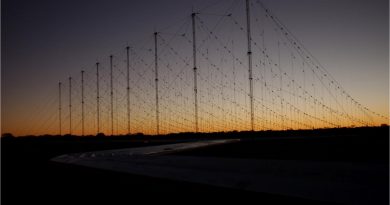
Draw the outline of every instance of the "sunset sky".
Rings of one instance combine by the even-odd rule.
[[[85,70],[85,90],[86,134],[96,134],[95,108],[96,90],[96,61],[101,63],[101,124],[103,133],[110,134],[109,55],[114,55],[115,134],[125,134],[127,129],[126,98],[126,46],[132,46],[131,59],[131,119],[132,133],[139,132],[155,134],[154,48],[153,32],[158,31],[159,60],[160,118],[161,133],[193,131],[193,89],[191,11],[199,11],[197,25],[200,131],[249,130],[249,112],[246,27],[245,20],[245,1],[197,0],[99,0],[95,1],[79,0],[2,0],[2,16],[1,129],[3,134],[8,132],[18,135],[58,134],[58,81],[63,82],[62,99],[62,134],[69,133],[68,96],[68,78],[72,76],[73,133],[80,134],[81,125],[80,102],[80,71]],[[388,117],[389,107],[389,6],[387,0],[261,0],[264,4],[320,63],[353,99],[363,106],[380,115]],[[352,106],[325,76],[322,83],[314,77],[318,74],[310,74],[310,67],[288,43],[288,39],[280,35],[270,19],[256,2],[252,0],[252,40],[256,130],[273,129],[288,129],[330,127],[332,123],[344,126],[359,125],[359,123],[349,123],[348,118],[369,120],[374,124],[389,123],[386,119],[376,116],[369,117]],[[321,103],[336,111],[347,113],[351,116],[335,118]],[[310,107],[310,95],[319,101]],[[268,59],[260,52],[263,48],[270,54]],[[285,79],[280,86],[279,79]],[[303,89],[307,90],[311,94],[305,94]],[[311,118],[302,113],[310,114]]]

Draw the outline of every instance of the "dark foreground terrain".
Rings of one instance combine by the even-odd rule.
[[[137,203],[153,200],[159,203],[163,201],[177,202],[177,197],[186,195],[186,201],[206,196],[214,196],[220,200],[245,195],[239,203],[244,203],[244,199],[271,204],[329,204],[329,203],[263,193],[251,193],[243,191],[197,184],[118,173],[50,162],[51,158],[62,154],[100,150],[147,146],[203,139],[234,138],[242,139],[242,142],[175,153],[173,155],[189,155],[207,157],[252,158],[267,159],[330,161],[339,161],[351,163],[367,163],[389,165],[389,127],[380,127],[378,128],[362,128],[272,132],[240,132],[205,134],[196,135],[191,133],[162,136],[128,136],[106,137],[89,137],[81,138],[68,136],[64,137],[53,136],[37,137],[3,138],[1,142],[1,176],[1,195],[3,204],[56,204],[61,201],[76,204],[86,200],[88,204],[108,200],[106,204],[131,203]],[[389,175],[379,174],[373,178],[383,178],[383,182],[376,184],[383,192],[383,198],[372,200],[377,204],[388,204],[389,182]],[[227,192],[232,194],[227,195],[220,192]],[[158,195],[157,192],[166,192]],[[178,194],[172,192],[182,192]]]

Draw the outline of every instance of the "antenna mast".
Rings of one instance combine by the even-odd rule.
[[[113,129],[114,131],[113,116],[114,116],[113,111],[114,113],[113,106],[113,55],[110,55],[110,89],[111,105],[111,135],[112,137],[114,133]]]
[[[154,32],[154,36],[155,50],[155,81],[156,99],[156,123],[157,135],[159,135],[159,109],[158,92],[158,64],[157,47],[157,37],[158,33],[156,32]]]
[[[99,62],[96,63],[96,67],[97,83],[97,134],[101,133],[100,132],[100,112],[99,91]]]
[[[196,40],[195,21],[195,17],[196,13],[193,12],[191,16],[192,17],[192,21],[193,39],[193,62],[194,80],[194,95],[195,113],[195,131],[197,134],[198,130],[198,107],[197,88],[197,75],[196,56]]]
[[[130,81],[130,77],[129,62],[129,48],[131,47],[127,46],[126,48],[127,58],[127,126],[128,132],[126,133],[130,134],[130,83],[129,85]]]
[[[82,113],[81,112],[82,120],[82,131],[81,135],[84,136],[84,72],[82,69],[81,74],[81,101],[82,105],[81,109]]]
[[[247,33],[248,49],[247,53],[248,57],[248,66],[249,78],[250,96],[250,102],[251,120],[251,131],[254,131],[254,112],[253,93],[253,85],[252,66],[252,59],[251,44],[251,40],[250,21],[250,9],[249,0],[246,0],[246,9],[247,27]]]
[[[60,137],[62,135],[61,128],[61,123],[62,125],[61,118],[62,118],[61,115],[61,109],[62,111],[61,104],[61,87],[62,83],[60,81],[59,83],[59,133]]]
[[[71,94],[71,85],[72,79],[73,78],[69,77],[69,134],[72,135],[72,109]]]

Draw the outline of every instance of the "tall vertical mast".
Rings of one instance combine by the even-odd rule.
[[[59,133],[60,137],[62,135],[61,128],[62,121],[61,120],[62,116],[61,115],[62,106],[61,108],[61,87],[62,83],[60,81],[59,83]]]
[[[126,48],[127,56],[127,126],[128,132],[126,133],[130,134],[130,77],[129,62],[130,58],[129,60],[129,48],[131,47],[127,46]]]
[[[251,119],[251,131],[254,131],[254,112],[253,93],[253,85],[252,66],[252,60],[251,43],[251,39],[250,20],[250,7],[249,0],[246,0],[246,8],[247,26],[247,33],[248,49],[247,53],[248,57],[248,65],[249,79],[250,97],[250,101]]]
[[[99,91],[99,64],[97,61],[96,65],[96,69],[97,81],[97,134],[101,133],[100,132],[100,112]]]
[[[157,135],[159,135],[159,111],[158,88],[158,64],[157,47],[157,37],[158,33],[156,31],[154,34],[155,52],[155,81],[156,99],[156,123]]]
[[[84,72],[82,69],[81,74],[81,107],[82,105],[81,109],[82,125],[82,131],[81,135],[84,136]]]
[[[71,92],[71,85],[72,79],[73,78],[69,77],[69,134],[72,135],[72,106],[71,95],[72,97]]]
[[[196,56],[196,40],[195,21],[195,17],[196,13],[192,13],[191,18],[192,16],[192,21],[193,39],[193,62],[194,80],[194,95],[195,113],[195,132],[198,132],[198,105],[197,86],[197,75]]]
[[[113,118],[114,114],[112,113],[114,112],[113,107],[113,55],[110,55],[110,89],[111,105],[111,136],[113,136],[114,132],[113,133],[114,128],[112,127],[114,127]]]

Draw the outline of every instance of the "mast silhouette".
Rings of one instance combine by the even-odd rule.
[[[197,63],[196,56],[196,40],[195,19],[196,13],[193,12],[191,16],[192,22],[193,49],[193,63],[194,81],[194,96],[195,114],[195,131],[197,134],[198,130],[198,105],[197,86],[197,68],[196,61]]]
[[[114,134],[114,124],[113,119],[114,115],[113,100],[113,55],[110,55],[110,90],[111,106],[111,136],[115,135]]]
[[[155,50],[155,83],[156,101],[156,132],[158,136],[159,134],[159,107],[158,90],[158,63],[157,42],[157,38],[158,32],[154,32],[154,36]]]
[[[251,114],[250,112],[251,122],[251,131],[254,131],[254,112],[253,93],[253,85],[252,66],[252,60],[251,41],[251,36],[250,17],[250,7],[249,0],[246,0],[246,9],[247,35],[248,49],[247,53],[248,57],[248,65],[249,81],[250,95],[249,93],[250,99],[250,108]]]
[[[82,125],[82,129],[81,136],[84,136],[84,70],[82,70],[81,73],[81,109]]]
[[[100,107],[99,86],[99,62],[97,62],[96,65],[96,70],[97,82],[96,86],[97,84],[97,99],[96,97],[97,103],[97,134],[101,133],[100,132]]]
[[[72,79],[73,78],[69,77],[69,134],[72,135],[72,104],[71,97]]]
[[[126,87],[127,95],[127,133],[130,134],[130,78],[129,61],[129,46],[126,47],[127,59],[127,89]]]
[[[62,84],[63,83],[59,82],[59,133],[60,137],[62,135],[61,128],[62,122],[61,117],[62,119],[61,113],[62,115],[61,111],[62,113],[61,97],[61,88]]]

